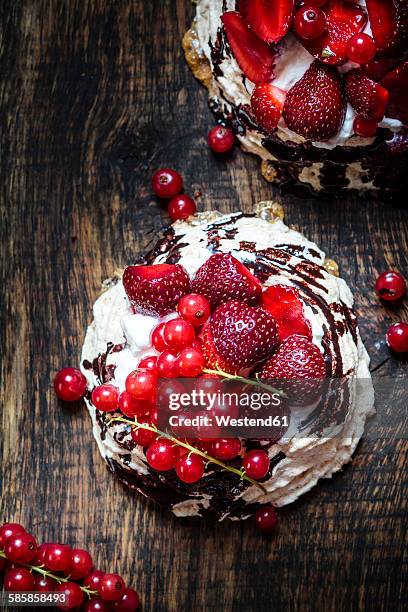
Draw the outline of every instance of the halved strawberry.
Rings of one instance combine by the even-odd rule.
[[[223,14],[221,18],[224,26],[228,42],[235,57],[241,69],[247,78],[254,83],[264,82],[273,79],[273,70],[275,58],[275,54],[270,47],[253,32],[244,21],[239,13],[235,11],[231,11]]]
[[[339,75],[336,69],[324,65],[316,60],[309,68],[301,79],[288,91],[283,112],[283,116],[288,127],[308,140],[317,141],[327,140],[339,132],[343,124],[346,110],[346,103],[343,95],[342,86]]]
[[[275,321],[271,314],[261,308],[249,306],[236,300],[231,300],[220,306],[214,311],[209,325],[214,345],[217,353],[224,362],[228,364],[229,371],[234,372],[253,366],[270,356],[273,352],[277,343],[277,329]]]
[[[250,304],[254,304],[260,296],[263,288],[262,284],[250,271],[247,267],[229,253],[216,253],[206,260],[197,272],[192,284],[193,291],[202,295],[207,298],[213,309],[220,304],[232,299],[238,300]]]
[[[325,13],[327,28],[323,35],[315,39],[307,40],[298,38],[305,48],[313,55],[325,63],[333,65],[338,65],[343,63],[348,60],[346,49],[348,40],[354,35],[361,31],[367,22],[367,12],[356,2],[352,2],[344,0],[328,0],[330,1],[320,8]]]
[[[185,269],[179,264],[158,264],[154,265],[129,266],[125,269],[123,277],[123,284],[127,295],[131,303],[138,313],[155,316],[162,316],[175,309],[178,302],[182,296],[190,292],[191,284],[189,276]]]
[[[262,307],[271,313],[277,324],[278,330],[279,342],[283,341],[288,337],[296,334],[304,336],[310,339],[312,338],[312,333],[310,324],[304,316],[303,305],[297,290],[286,285],[272,285],[263,292],[262,297]]]
[[[359,69],[349,71],[345,76],[345,90],[347,98],[353,108],[362,116],[367,119],[373,119],[380,122],[384,116],[388,101],[389,95],[388,91],[383,87],[368,77]]]
[[[376,42],[377,50],[383,54],[396,56],[396,53],[406,51],[408,40],[408,5],[406,0],[366,0],[373,36]]]
[[[204,329],[202,333],[201,342],[201,349],[205,360],[206,366],[210,369],[217,369],[221,370],[225,372],[234,372],[234,367],[228,363],[218,354],[217,349],[215,345],[209,325],[207,325]]]
[[[284,104],[287,92],[269,83],[264,83],[256,86],[251,97],[251,104],[252,112],[258,124],[269,133],[275,130],[282,115]]]
[[[291,23],[294,10],[294,0],[240,0],[239,8],[242,15],[246,21],[260,38],[268,43],[277,43],[284,37],[289,30]]]
[[[381,85],[387,89],[389,93],[389,100],[387,108],[387,116],[393,118],[398,119],[404,123],[404,125],[408,125],[408,61],[406,61],[392,71],[381,80]]]

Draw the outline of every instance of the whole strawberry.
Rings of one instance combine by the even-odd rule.
[[[339,132],[343,124],[346,110],[346,103],[342,91],[342,86],[338,71],[315,60],[301,79],[288,91],[283,111],[283,116],[288,127],[308,140],[315,141],[323,141],[329,139]]]
[[[181,297],[190,292],[191,284],[189,276],[185,269],[180,264],[158,264],[154,265],[130,266],[125,269],[123,277],[123,285],[130,302],[139,313],[147,315],[158,316],[163,316],[176,308],[176,306]]]
[[[220,359],[229,372],[236,372],[242,369],[249,368],[266,359],[273,353],[277,343],[277,328],[274,318],[266,311],[257,307],[252,307],[236,300],[231,300],[219,306],[214,312],[210,322],[211,338],[216,351],[217,358]],[[204,356],[207,349],[203,347]]]
[[[235,299],[250,304],[254,304],[260,296],[262,292],[262,284],[241,262],[228,253],[218,253],[211,256],[198,270],[192,283],[193,291],[206,297],[213,308],[229,300]]]
[[[359,114],[368,119],[373,119],[380,122],[384,116],[388,104],[389,94],[387,90],[364,74],[361,70],[356,69],[349,72],[345,75],[345,89],[347,98],[351,105]]]

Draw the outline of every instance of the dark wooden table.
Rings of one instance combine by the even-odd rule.
[[[90,548],[99,566],[120,572],[139,589],[144,610],[156,611],[401,610],[407,607],[407,443],[403,440],[362,441],[352,464],[282,513],[279,530],[273,539],[260,537],[252,523],[216,525],[179,520],[140,497],[127,492],[107,471],[98,453],[85,408],[62,409],[51,388],[52,376],[61,366],[78,363],[86,326],[91,321],[91,308],[104,279],[131,259],[167,221],[166,213],[151,195],[150,176],[161,165],[171,165],[182,172],[189,193],[201,192],[199,209],[251,210],[252,202],[272,197],[272,189],[260,176],[258,160],[236,149],[230,160],[217,160],[206,147],[206,132],[214,121],[207,107],[207,93],[196,83],[184,61],[180,40],[194,13],[188,0],[2,0],[0,73],[2,302],[1,341],[3,409],[1,520],[20,520],[43,540],[58,540]],[[408,213],[385,202],[372,203],[362,200],[299,201],[286,198],[286,220],[318,242],[339,264],[343,275],[354,290],[363,337],[372,356],[373,369],[394,376],[407,374],[407,363],[390,357],[383,336],[389,322],[408,318],[408,308],[386,309],[375,298],[373,287],[376,274],[390,266],[408,272]]]

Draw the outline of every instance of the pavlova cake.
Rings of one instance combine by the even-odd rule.
[[[88,381],[86,400],[93,426],[93,433],[103,458],[124,484],[170,508],[178,516],[192,515],[236,519],[246,518],[266,503],[280,507],[293,501],[316,484],[320,478],[328,478],[349,461],[363,432],[365,421],[374,408],[368,356],[361,340],[352,306],[354,300],[345,282],[338,277],[336,265],[313,243],[284,224],[280,206],[263,204],[254,215],[201,213],[173,224],[154,248],[110,282],[94,305],[94,319],[87,331],[82,354],[82,370]],[[158,381],[165,381],[173,391],[193,376],[201,388],[210,387],[227,377],[245,380],[307,381],[328,380],[346,381],[348,401],[339,408],[332,401],[301,429],[288,427],[276,438],[245,439],[229,436],[219,437],[199,426],[193,435],[163,433],[158,424],[162,391],[158,391]],[[306,415],[308,408],[297,403],[297,410]]]
[[[378,195],[402,189],[407,180],[403,170],[408,160],[408,57],[408,3],[404,0],[243,0],[198,0],[195,22],[183,41],[187,59],[197,77],[208,87],[211,106],[219,121],[233,128],[243,149],[261,157],[264,178],[294,190],[318,193],[355,190]]]

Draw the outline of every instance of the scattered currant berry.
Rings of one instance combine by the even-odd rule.
[[[328,0],[307,0],[307,5],[310,6],[315,7],[319,7],[319,8],[327,3]]]
[[[174,351],[177,352],[183,348],[190,345],[195,338],[195,331],[193,325],[182,318],[176,318],[167,322],[164,327],[163,334],[164,340],[169,348]]]
[[[157,356],[155,355],[151,355],[144,358],[139,362],[138,367],[138,368],[143,369],[149,370],[155,373],[157,372],[157,367],[156,369],[157,361]]]
[[[72,549],[72,562],[68,570],[69,576],[74,580],[82,579],[89,575],[93,567],[93,561],[91,556],[86,550],[80,549]]]
[[[272,505],[267,505],[257,510],[255,515],[255,519],[257,527],[263,532],[268,533],[274,530],[276,526],[277,522],[277,516],[275,510]]]
[[[35,585],[34,577],[32,575],[27,569],[23,568],[16,568],[11,570],[5,575],[4,580],[4,587],[6,591],[17,592],[30,591],[34,591]]]
[[[209,301],[202,295],[191,293],[181,298],[178,304],[177,309],[181,317],[195,327],[203,325],[208,319],[211,313],[211,309]]]
[[[247,453],[243,460],[243,466],[246,473],[250,478],[256,479],[261,479],[268,473],[270,466],[270,462],[268,454],[263,450],[252,450]]]
[[[111,412],[115,411],[118,407],[119,395],[119,389],[113,385],[108,383],[105,383],[94,388],[91,395],[92,402],[96,409],[105,412]]]
[[[138,594],[134,589],[130,588],[126,588],[121,598],[113,603],[112,609],[117,612],[134,612],[138,609],[139,605],[139,598]]]
[[[175,451],[173,443],[169,440],[165,438],[159,438],[150,445],[146,453],[146,457],[148,462],[151,467],[158,471],[166,471],[174,468],[177,460],[177,455]]]
[[[37,551],[37,542],[33,536],[25,532],[21,532],[8,538],[4,550],[7,559],[15,563],[28,563],[34,559]]]
[[[101,598],[106,601],[114,601],[119,600],[122,596],[125,590],[125,584],[122,578],[117,574],[105,574],[101,580],[98,586],[98,592]]]
[[[195,202],[192,198],[184,194],[180,194],[173,197],[170,201],[168,205],[168,213],[170,217],[173,222],[180,220],[185,220],[192,215],[196,214],[197,208]]]
[[[373,119],[367,119],[359,115],[354,119],[353,129],[356,134],[361,137],[366,138],[375,136],[378,130],[378,122]]]
[[[67,367],[58,371],[54,379],[54,390],[59,399],[69,402],[73,402],[79,400],[85,393],[87,382],[85,377],[78,368]]]
[[[84,612],[110,612],[111,608],[111,606],[101,598],[99,597],[93,597],[92,599],[87,602],[84,608]]]
[[[15,523],[4,523],[0,529],[0,550],[4,550],[7,539],[12,536],[26,532],[23,526],[19,524]]]
[[[133,441],[137,444],[143,447],[149,446],[157,439],[157,434],[149,430],[141,428],[142,427],[136,428],[132,427],[131,432],[131,436]],[[149,417],[141,417],[137,419],[139,423],[151,426],[152,424]]]
[[[140,416],[146,414],[150,410],[151,404],[149,401],[144,400],[140,400],[133,397],[127,391],[123,391],[120,395],[119,400],[119,408],[124,415],[132,418],[135,416]]]
[[[406,281],[400,273],[393,271],[385,271],[377,279],[375,286],[375,290],[379,298],[388,301],[396,301],[406,294]]]
[[[232,149],[235,143],[235,136],[233,130],[229,128],[225,127],[221,125],[216,125],[218,126],[213,127],[208,134],[208,144],[211,150],[217,153],[226,153]]]
[[[157,426],[158,422],[158,413],[157,406],[156,404],[152,406],[149,412],[149,418],[152,423]]]
[[[70,567],[72,563],[72,549],[68,545],[60,544],[49,544],[45,552],[44,557],[45,564],[46,568],[52,571],[57,572],[66,572]]]
[[[205,361],[202,352],[194,348],[189,347],[182,350],[177,358],[176,363],[179,377],[191,378],[199,376],[202,372],[205,365]]]
[[[166,343],[163,336],[163,331],[166,324],[167,323],[163,322],[157,325],[153,330],[151,334],[151,342],[154,348],[159,352],[164,351],[167,347]]]
[[[321,9],[308,5],[299,9],[295,15],[294,20],[294,24],[295,30],[299,37],[306,40],[312,40],[321,36],[326,29],[326,19],[325,15]]]
[[[168,350],[164,350],[158,357],[157,364],[157,372],[160,377],[165,378],[172,378],[177,377],[178,373],[176,365],[176,356]]]
[[[157,388],[157,375],[150,370],[137,369],[130,373],[127,377],[125,382],[126,390],[130,395],[136,399],[150,402],[154,402]]]
[[[212,374],[204,374],[197,379],[194,384],[194,387],[197,392],[203,391],[205,394],[212,393],[216,394],[223,388],[223,384],[222,380],[219,376]]]
[[[183,181],[181,175],[173,169],[164,168],[155,172],[152,178],[152,187],[154,192],[158,197],[168,199],[180,193],[183,188]]]
[[[83,604],[84,598],[84,593],[78,584],[74,582],[68,581],[58,585],[54,592],[65,594],[66,600],[64,603],[60,603],[57,607],[60,609],[68,609],[79,608]]]
[[[215,457],[222,460],[230,460],[236,457],[240,454],[241,448],[241,443],[239,439],[235,438],[231,438],[229,439],[219,439],[214,441],[212,449]]]
[[[408,324],[400,322],[392,325],[388,329],[386,335],[386,340],[389,347],[394,351],[398,353],[408,353]]]
[[[35,590],[39,592],[47,592],[54,591],[59,583],[56,580],[48,576],[45,576],[38,574],[34,577],[35,585]]]
[[[204,471],[205,466],[203,459],[199,456],[195,454],[187,454],[189,455],[182,456],[177,462],[175,467],[177,475],[181,481],[190,484],[194,483],[198,481],[202,478]]]
[[[95,591],[97,591],[100,583],[102,579],[105,575],[105,573],[100,570],[96,569],[95,569],[84,578],[83,582],[83,586],[84,586],[90,590]]]
[[[45,554],[48,544],[44,543],[40,545],[37,548],[36,554],[32,561],[32,565],[40,566],[45,565]]]
[[[358,33],[350,38],[347,43],[346,52],[349,59],[353,62],[360,64],[365,64],[371,61],[374,57],[376,53],[376,47],[374,39],[366,33]]]

